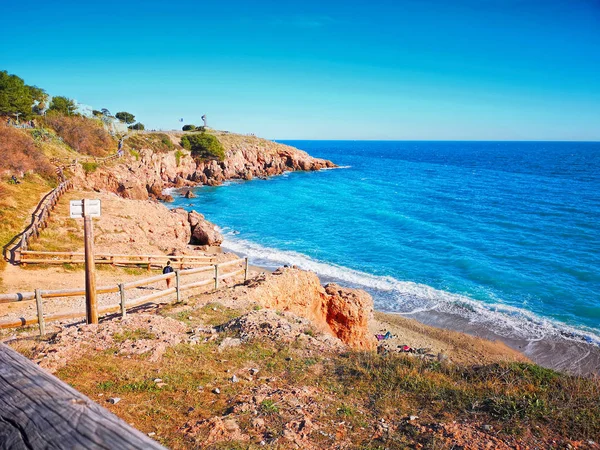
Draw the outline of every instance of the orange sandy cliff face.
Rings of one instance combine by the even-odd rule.
[[[376,348],[376,341],[370,334],[368,328],[368,322],[373,313],[373,301],[369,294],[363,291],[344,288],[334,284],[329,284],[325,288],[321,285],[317,276],[313,273],[291,268],[284,268],[267,275],[267,282],[248,293],[252,299],[265,307],[283,311],[289,311],[309,319],[323,330],[330,333],[352,348],[358,350],[372,350]]]

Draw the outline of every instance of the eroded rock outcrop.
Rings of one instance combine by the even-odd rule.
[[[374,337],[370,335],[367,324],[373,313],[373,301],[369,294],[363,291],[350,289],[331,284],[324,289],[315,273],[292,268],[282,268],[271,274],[267,274],[262,282],[257,286],[248,291],[248,296],[254,301],[266,307],[283,311],[289,311],[309,319],[319,328],[330,333],[352,348],[363,350],[372,350],[377,346]]]
[[[190,243],[192,244],[199,245],[218,246],[223,242],[223,237],[215,225],[205,219],[203,215],[192,210],[192,211],[188,213],[188,219],[191,229],[191,238]]]

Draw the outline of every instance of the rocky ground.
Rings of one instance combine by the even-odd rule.
[[[98,325],[65,322],[43,340],[24,334],[7,338],[6,342],[149,435],[171,448],[440,448],[486,449],[491,448],[600,448],[590,439],[570,439],[525,416],[505,422],[481,406],[466,414],[453,406],[455,393],[443,400],[449,375],[462,377],[459,362],[466,364],[498,363],[517,356],[512,351],[489,353],[483,362],[480,357],[489,343],[475,339],[444,345],[445,359],[428,361],[424,354],[360,352],[366,338],[375,340],[372,330],[392,328],[398,342],[432,345],[442,341],[439,335],[409,320],[398,322],[386,315],[372,315],[367,294],[333,286],[321,287],[313,274],[289,268],[215,291],[187,298],[184,303],[144,307],[125,318],[107,318]],[[346,308],[333,297],[336,293],[343,299],[356,294],[364,309],[358,317],[351,302]],[[491,380],[466,382],[464,396],[472,386],[482,383],[488,390]],[[425,396],[421,390],[430,384],[433,391]],[[320,304],[325,316],[319,317],[315,304]],[[492,395],[504,395],[497,384]],[[497,366],[508,375],[511,366]],[[520,389],[516,380],[510,389]],[[363,336],[354,342],[349,336]],[[276,293],[265,299],[264,292]],[[333,308],[339,313],[326,315]],[[473,402],[486,403],[473,397]]]

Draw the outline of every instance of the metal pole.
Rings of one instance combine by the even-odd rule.
[[[245,258],[244,275],[244,279],[245,281],[248,280],[249,267],[248,258],[248,257]]]
[[[43,336],[45,333],[45,326],[43,314],[43,309],[41,293],[39,289],[35,289],[35,295],[37,310],[39,328],[40,332],[40,336]]]
[[[124,284],[119,284],[120,298],[121,314],[123,319],[125,319],[126,315],[125,295],[125,291]]]
[[[215,290],[219,288],[219,273],[218,264],[215,264]]]
[[[176,301],[178,304],[181,300],[180,295],[180,275],[179,270],[176,270],[175,272],[176,284]]]
[[[93,233],[92,218],[86,214],[86,201],[82,200],[84,223],[85,258],[86,305],[86,318],[88,324],[98,324],[98,317],[96,293],[95,267],[93,242],[94,240]]]

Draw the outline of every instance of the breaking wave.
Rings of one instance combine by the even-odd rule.
[[[338,265],[316,260],[302,253],[266,247],[253,242],[237,238],[235,231],[225,229],[225,240],[222,245],[224,249],[249,257],[252,264],[272,269],[285,265],[292,265],[315,272],[324,282],[336,281],[350,287],[365,289],[373,296],[376,310],[400,313],[408,316],[429,311],[460,316],[473,324],[491,329],[495,333],[506,338],[533,341],[550,338],[577,341],[600,346],[600,330],[586,327],[574,327],[535,314],[527,310],[499,303],[486,303],[461,295],[441,290],[422,284],[401,280],[388,276],[378,276]]]

